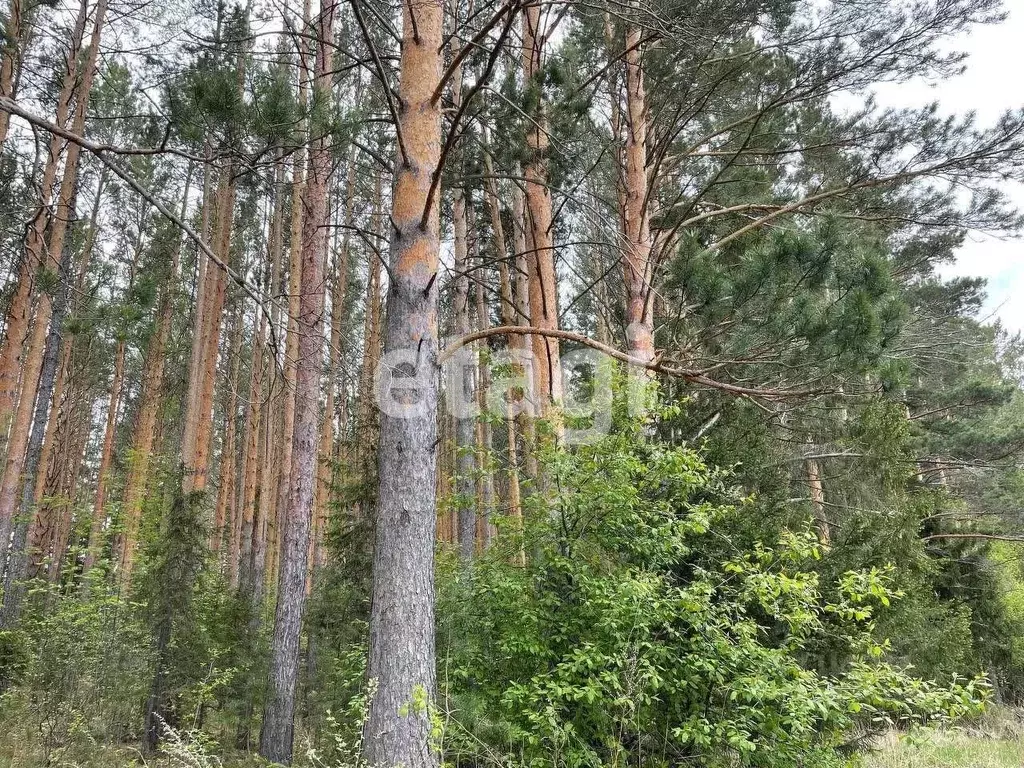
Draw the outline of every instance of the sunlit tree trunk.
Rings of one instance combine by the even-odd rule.
[[[183,478],[187,488],[191,487],[190,468],[194,466],[196,459],[196,447],[198,439],[200,382],[204,361],[206,319],[212,290],[212,271],[217,268],[210,264],[208,255],[201,248],[197,256],[194,311],[192,321],[192,331],[187,386],[184,402],[181,458],[184,469]],[[213,189],[214,168],[208,164],[204,168],[201,219],[201,235],[206,242],[211,242],[211,231],[219,207]]]
[[[194,443],[183,442],[183,489],[187,496],[207,489],[213,419],[213,402],[223,313],[227,295],[227,276],[224,269],[209,265],[206,273],[207,305],[203,314],[200,363],[196,372],[197,379],[189,384],[197,390],[191,400],[196,410],[186,416],[186,425],[193,424]],[[228,264],[230,260],[235,188],[231,162],[222,170],[217,195],[217,216],[215,231],[215,251],[222,262]]]

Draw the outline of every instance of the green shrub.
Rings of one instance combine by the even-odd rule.
[[[754,766],[761,768],[844,765],[844,751],[863,732],[914,722],[942,721],[980,710],[988,692],[979,679],[940,685],[916,679],[885,661],[886,644],[873,636],[873,611],[896,597],[884,569],[850,571],[825,584],[813,568],[819,555],[813,536],[805,531],[785,532],[776,544],[751,547],[734,543],[723,531],[734,530],[754,506],[727,489],[724,475],[706,466],[694,451],[646,443],[627,433],[549,459],[545,494],[535,493],[525,549],[533,554],[527,567],[514,566],[510,554],[519,544],[510,535],[470,571],[443,560],[440,634],[442,699],[447,721],[446,748],[451,762],[519,762],[533,766],[663,765]],[[808,651],[827,631],[830,644],[846,648],[844,668],[829,675],[816,670]]]

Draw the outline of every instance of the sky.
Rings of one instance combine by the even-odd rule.
[[[960,113],[975,110],[981,124],[991,124],[1005,110],[1024,106],[1024,4],[1019,0],[1007,0],[1010,16],[1000,25],[975,28],[971,33],[953,42],[953,47],[970,55],[965,74],[938,85],[916,84],[887,87],[878,91],[879,102],[887,105],[918,106],[937,100],[943,110]],[[944,276],[981,276],[988,279],[988,297],[983,316],[1001,320],[1008,331],[1024,331],[1024,239],[1003,240],[972,233],[958,255],[957,262],[941,269]],[[1012,184],[1006,191],[1018,207],[1024,210],[1024,185]]]

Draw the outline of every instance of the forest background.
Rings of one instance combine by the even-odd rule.
[[[0,257],[3,275],[0,357],[0,761],[13,766],[167,764],[652,766],[851,766],[887,733],[1000,722],[1010,734],[1024,694],[1024,367],[1014,283],[1024,159],[1024,106],[985,69],[1012,56],[1014,23],[998,0],[535,0],[275,1],[8,0],[0,64]]]

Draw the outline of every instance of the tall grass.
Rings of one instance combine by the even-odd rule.
[[[863,757],[863,768],[1024,768],[1024,714],[1007,710],[996,712],[971,728],[948,731],[925,731],[912,734],[891,734],[877,742],[874,750]]]

